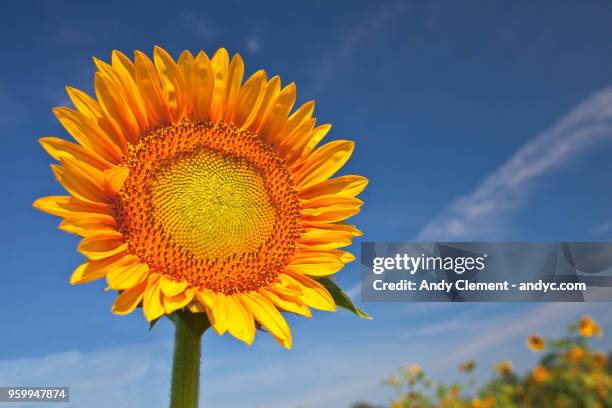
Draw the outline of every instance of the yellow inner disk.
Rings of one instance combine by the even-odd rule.
[[[169,166],[162,166],[151,183],[152,214],[166,233],[176,244],[201,258],[224,258],[233,254],[255,251],[266,241],[272,232],[276,217],[274,207],[267,193],[265,183],[260,171],[243,159],[225,155],[210,149],[202,148],[184,155],[179,159],[175,157]]]

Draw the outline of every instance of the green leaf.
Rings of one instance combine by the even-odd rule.
[[[348,295],[333,281],[329,278],[317,278],[316,280],[320,283],[329,291],[333,298],[337,306],[341,307],[355,314],[361,318],[368,320],[373,320],[373,318],[356,306],[354,304]]]

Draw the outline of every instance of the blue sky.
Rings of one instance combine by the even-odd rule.
[[[1,178],[4,191],[0,206],[5,233],[0,236],[3,253],[0,326],[0,384],[71,385],[74,406],[101,407],[165,406],[167,399],[172,338],[172,325],[163,321],[151,333],[138,313],[123,318],[109,313],[114,294],[103,292],[103,282],[71,288],[67,278],[82,258],[75,251],[77,239],[55,229],[59,220],[31,209],[31,202],[39,196],[62,193],[48,167],[50,160],[36,142],[40,136],[67,136],[51,114],[51,107],[69,104],[63,86],[92,90],[93,55],[108,60],[113,49],[150,51],[158,43],[176,56],[182,49],[213,51],[222,46],[244,56],[248,73],[263,68],[297,84],[300,101],[316,99],[318,120],[335,124],[330,137],[355,139],[358,145],[346,171],[370,177],[362,213],[354,219],[370,241],[425,239],[534,241],[609,240],[612,234],[612,162],[608,159],[612,148],[612,6],[606,1],[577,2],[453,1],[411,2],[242,2],[21,2],[5,5],[0,20],[2,59],[0,85]],[[612,321],[607,304],[471,304],[365,303],[375,320],[367,323],[345,313],[317,314],[311,319],[289,317],[296,343],[292,352],[281,349],[268,336],[260,336],[252,347],[210,332],[204,338],[203,407],[347,407],[356,400],[385,401],[391,396],[378,382],[406,361],[420,362],[435,378],[454,379],[457,363],[475,357],[481,364],[483,378],[494,361],[510,357],[521,371],[536,359],[523,348],[523,337],[536,329],[544,334],[560,334],[570,319],[589,312],[611,333]],[[342,285],[356,293],[359,273],[355,264],[338,274]],[[596,346],[610,350],[612,341],[604,337]]]

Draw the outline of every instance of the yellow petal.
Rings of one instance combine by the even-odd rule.
[[[65,217],[73,214],[90,213],[113,214],[112,209],[109,204],[99,203],[91,203],[83,201],[71,196],[48,196],[36,200],[32,205],[39,210],[56,216]]]
[[[64,127],[73,137],[77,142],[93,152],[96,152],[106,160],[112,163],[119,163],[123,154],[122,146],[117,145],[115,141],[86,116],[79,112],[66,108],[60,107],[54,109],[53,112]]]
[[[111,226],[103,223],[95,222],[86,222],[85,220],[77,219],[71,220],[64,220],[60,223],[59,228],[63,231],[81,236],[82,237],[87,237],[104,233],[112,233],[115,229]]]
[[[369,180],[364,177],[355,175],[347,175],[327,180],[300,191],[300,198],[305,199],[312,199],[326,195],[339,195],[349,197],[354,197],[361,193],[367,185]]]
[[[87,162],[101,170],[107,169],[113,166],[113,164],[91,151],[86,149],[79,145],[56,137],[45,137],[38,140],[47,153],[55,159],[60,161],[60,157],[67,155],[76,159],[77,160]]]
[[[346,264],[355,261],[355,257],[352,253],[345,251],[339,250],[335,249],[337,250],[330,250],[332,253],[339,257],[342,262]]]
[[[334,263],[324,263],[316,264],[312,263],[302,264],[293,264],[287,266],[287,270],[305,275],[322,277],[331,275],[337,272],[343,268],[344,263],[340,262],[336,262]]]
[[[278,142],[275,138],[278,133],[284,126],[287,122],[289,113],[294,105],[296,97],[296,88],[294,83],[291,83],[282,90],[276,100],[274,105],[265,121],[260,126],[260,131],[257,133],[269,144],[277,144]]]
[[[131,313],[138,305],[142,301],[145,291],[147,287],[147,281],[145,280],[140,284],[122,292],[117,298],[114,303],[112,307],[112,312],[119,315],[123,315]]]
[[[313,101],[309,101],[298,108],[287,120],[285,124],[279,133],[282,134],[282,138],[286,138],[290,136],[294,131],[304,123],[310,122],[313,112],[314,114],[315,102]]]
[[[305,276],[288,271],[288,273],[280,276],[281,281],[288,281],[293,283],[298,282],[302,287],[302,295],[301,299],[309,306],[318,309],[326,311],[336,311],[336,306],[334,300],[327,290],[327,289],[317,282]]]
[[[52,170],[57,179],[67,191],[80,200],[93,203],[109,203],[111,198],[101,189],[99,185],[83,175],[79,175],[79,171],[73,166],[65,166],[51,165]]]
[[[195,292],[193,288],[189,288],[175,295],[170,295],[164,294],[164,301],[163,301],[166,314],[170,314],[177,310],[181,309],[189,304],[193,300]]]
[[[335,273],[344,267],[344,262],[332,253],[320,251],[321,252],[315,252],[305,253],[312,256],[294,257],[287,266],[287,269],[294,272],[314,276],[327,276]]]
[[[303,201],[302,204],[303,208],[302,213],[306,221],[323,222],[335,222],[343,220],[358,213],[363,201],[353,197],[345,197],[334,195],[328,196],[321,196],[317,198]]]
[[[123,240],[122,234],[118,232],[114,233],[107,233],[88,237],[82,240],[78,247],[78,251],[92,260],[100,260],[123,252],[127,249],[127,245]]]
[[[301,156],[305,156],[310,154],[315,148],[318,144],[327,134],[331,130],[332,126],[331,124],[324,124],[315,128],[309,135],[305,140],[307,140],[307,142],[304,146],[300,154]]]
[[[214,309],[217,301],[217,297],[215,293],[210,290],[206,289],[195,290],[195,297],[205,310],[207,314],[210,323],[214,329],[217,324],[215,318],[215,313]]]
[[[322,209],[335,206],[347,206],[358,207],[363,205],[363,201],[357,198],[348,196],[343,196],[335,194],[330,194],[328,195],[322,195],[309,199],[305,199],[301,201],[302,208],[312,210]]]
[[[228,330],[233,336],[249,345],[252,344],[255,334],[255,327],[253,317],[248,309],[238,300],[237,295],[227,295],[225,299],[227,310],[228,326]]]
[[[162,302],[162,294],[158,284],[159,280],[159,274],[151,274],[147,280],[147,288],[144,294],[143,301],[143,312],[145,317],[149,322],[156,319],[164,314],[164,308]]]
[[[104,172],[105,190],[110,197],[113,197],[119,192],[126,180],[129,175],[129,170],[127,167],[119,166],[114,166],[113,168],[109,169]]]
[[[201,304],[207,307],[214,307],[214,306],[216,302],[216,295],[211,290],[207,289],[200,289],[195,292],[195,297],[199,300]]]
[[[345,232],[353,236],[362,236],[364,233],[354,226],[343,221],[330,223],[322,222],[315,222],[309,221],[303,224],[308,228],[315,228],[323,230],[332,231],[340,231]]]
[[[202,50],[195,58],[192,74],[192,85],[191,89],[193,90],[195,99],[195,109],[194,109],[196,118],[205,121],[210,119],[211,100],[212,98],[214,87],[214,76],[211,62],[207,55]]]
[[[74,88],[66,87],[68,94],[76,109],[92,122],[94,124],[98,126],[102,132],[108,135],[110,139],[124,151],[126,146],[123,145],[126,139],[120,126],[117,122],[107,116],[98,103],[90,96],[84,92]]]
[[[70,280],[70,284],[80,284],[96,280],[106,276],[110,266],[119,263],[125,262],[126,257],[123,253],[119,255],[100,260],[90,260],[78,266],[72,274]]]
[[[158,71],[162,86],[162,89],[171,114],[171,120],[174,122],[180,121],[184,111],[184,98],[183,91],[186,87],[182,73],[170,55],[160,47],[156,46],[154,50],[154,61]]]
[[[242,87],[236,109],[230,121],[234,123],[238,127],[244,129],[249,127],[256,116],[260,105],[263,99],[263,90],[266,84],[266,74],[264,70],[259,70],[248,79]]]
[[[231,122],[238,98],[240,94],[241,86],[244,73],[244,63],[239,54],[235,54],[229,65],[228,78],[228,82],[226,91],[224,113],[224,119],[227,123],[231,123]]]
[[[159,284],[161,289],[164,294],[170,296],[174,296],[184,292],[187,287],[187,283],[185,280],[179,281],[173,278],[166,275],[161,276]]]
[[[97,123],[99,119],[103,116],[102,110],[97,102],[90,96],[86,93],[82,91],[75,88],[70,87],[66,87],[67,92],[76,109],[85,116],[93,122]]]
[[[149,269],[148,265],[140,263],[135,259],[132,264],[117,265],[110,268],[106,276],[108,285],[111,289],[120,290],[128,289],[139,284],[147,277]]]
[[[308,158],[298,169],[295,169],[296,183],[300,189],[304,189],[310,186],[326,180],[334,174],[345,164],[352,154],[354,147],[354,141],[339,140],[328,143],[315,151]]]
[[[195,64],[193,55],[187,49],[180,54],[177,65],[183,76],[185,82],[185,86],[183,92],[185,116],[192,117],[195,104],[195,93],[191,81]]]
[[[214,296],[214,305],[210,309],[212,313],[213,317],[210,322],[213,328],[218,335],[221,335],[227,331],[228,327],[228,318],[226,296],[220,293],[216,293]]]
[[[121,89],[121,85],[115,81],[109,76],[99,72],[96,72],[94,79],[95,92],[100,105],[107,116],[118,123],[122,131],[122,145],[128,141],[132,144],[137,144],[141,131],[135,116],[130,107]]]
[[[283,130],[280,132],[283,133],[282,138],[278,147],[278,150],[289,164],[292,164],[301,157],[305,146],[308,142],[308,136],[312,133],[317,120],[311,117],[299,124],[300,125],[287,136]]]
[[[350,233],[343,231],[326,230],[317,228],[308,228],[302,235],[299,240],[299,243],[312,249],[316,249],[320,250],[325,249],[331,249],[338,248],[350,245],[352,241],[352,236]]]
[[[130,106],[142,132],[150,129],[149,119],[148,119],[146,106],[141,94],[136,84],[136,80],[134,64],[132,62],[127,56],[117,50],[113,50],[112,55],[112,66],[122,83],[125,96]]]
[[[250,310],[257,321],[271,333],[280,344],[289,349],[291,348],[292,341],[291,332],[285,319],[272,303],[267,299],[258,293],[254,292],[246,294],[242,294],[240,298],[244,305]]]
[[[65,219],[71,223],[77,225],[97,224],[104,225],[110,228],[114,228],[116,225],[116,219],[112,216],[107,214],[101,213],[72,213],[65,215]]]
[[[135,51],[134,56],[134,68],[136,83],[146,107],[149,126],[152,127],[170,123],[170,114],[161,88],[159,76],[155,67],[148,57],[143,53],[139,51]]]
[[[229,56],[227,50],[221,47],[213,56],[211,61],[214,78],[214,86],[210,111],[210,119],[214,122],[222,120],[228,83],[228,76]]]
[[[257,133],[259,131],[260,127],[266,120],[280,92],[280,85],[281,81],[279,76],[275,76],[269,80],[264,89],[262,97],[255,115],[250,124],[248,125],[250,130]]]
[[[311,209],[303,210],[304,219],[308,221],[331,222],[341,221],[351,217],[360,212],[359,206],[349,206],[337,205],[316,209]]]
[[[260,292],[276,306],[286,311],[307,317],[313,316],[310,310],[299,298],[295,297],[289,297],[280,293],[278,293],[273,290],[261,289]]]

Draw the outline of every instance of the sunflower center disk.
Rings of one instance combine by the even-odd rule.
[[[296,248],[296,242],[301,233],[299,200],[291,177],[282,161],[254,134],[220,123],[184,121],[155,131],[143,138],[139,145],[131,147],[125,163],[130,169],[130,175],[119,194],[116,206],[118,223],[132,253],[138,256],[155,271],[186,280],[196,287],[211,289],[226,294],[255,290],[269,284],[284,268]]]
[[[258,170],[243,159],[224,155],[208,149],[199,149],[177,160],[171,160],[167,166],[161,168],[159,173],[151,183],[151,195],[153,207],[153,216],[174,242],[191,253],[210,258],[225,258],[234,254],[256,251],[269,237],[272,232],[276,217],[275,208],[268,195],[264,179]]]

